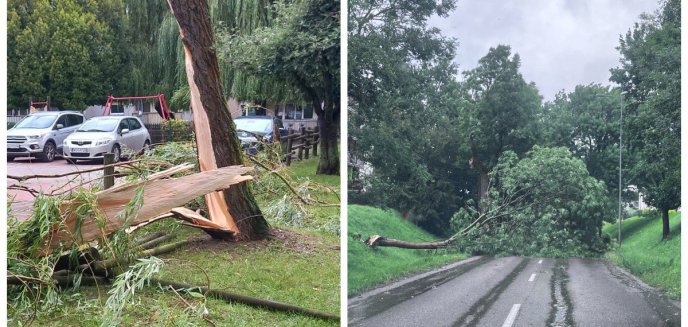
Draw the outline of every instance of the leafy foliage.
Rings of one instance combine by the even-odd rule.
[[[313,108],[318,117],[318,125],[320,129],[320,163],[317,170],[319,174],[337,175],[339,171],[339,156],[337,146],[339,131],[340,107],[339,102],[339,74],[340,58],[339,13],[340,6],[338,0],[303,0],[291,2],[275,2],[274,7],[274,18],[270,25],[253,30],[250,34],[236,35],[229,32],[221,34],[220,50],[233,68],[246,75],[263,76],[289,86],[298,93],[298,97]]]
[[[81,109],[86,105],[102,101],[106,95],[119,84],[122,75],[120,69],[124,59],[123,53],[117,49],[123,32],[120,28],[124,21],[122,2],[117,0],[97,1],[80,1],[70,0],[54,2],[46,0],[20,1],[8,1],[8,74],[13,77],[8,86],[8,103],[10,107],[24,107],[30,96],[41,100],[50,95],[52,104],[61,108]]]
[[[582,160],[572,157],[566,148],[546,148],[535,145],[524,158],[519,160],[517,155],[512,151],[505,152],[491,173],[491,185],[488,198],[480,204],[480,211],[475,207],[462,208],[452,217],[452,225],[457,232],[477,222],[476,227],[468,230],[464,237],[457,238],[458,244],[475,253],[507,253],[513,255],[569,256],[574,255],[596,255],[605,249],[601,236],[602,221],[605,215],[604,184],[589,175]]]
[[[537,118],[541,107],[541,97],[533,83],[528,84],[519,72],[520,64],[520,57],[517,53],[512,55],[510,46],[500,45],[494,48],[490,48],[487,54],[479,60],[479,65],[474,69],[463,73],[466,79],[467,103],[460,119],[461,128],[475,135],[479,158],[489,169],[493,166],[504,151],[510,150],[519,155],[525,154],[540,138],[540,125]]]
[[[138,259],[139,262],[135,264],[122,274],[118,275],[113,284],[113,286],[108,292],[109,296],[104,309],[101,326],[105,327],[110,326],[118,326],[121,322],[121,314],[124,307],[130,299],[148,283],[151,277],[158,273],[163,264],[163,260],[154,257],[146,259]]]
[[[681,52],[680,1],[669,0],[664,2],[660,14],[653,16],[647,16],[620,40],[621,66],[612,70],[611,80],[620,84],[623,90],[627,92],[627,99],[633,100],[628,107],[628,145],[637,157],[630,171],[631,178],[645,195],[647,203],[660,209],[665,217],[665,229],[663,234],[666,238],[669,231],[668,210],[680,207],[680,150],[681,128],[680,124],[681,94],[680,56]]]
[[[464,189],[466,180],[462,177],[469,169],[465,162],[458,159],[462,139],[453,119],[457,118],[458,86],[453,81],[457,68],[451,61],[455,52],[455,42],[440,35],[439,30],[427,26],[427,20],[434,14],[445,16],[454,6],[454,1],[349,1],[349,135],[356,141],[356,158],[372,166],[372,172],[364,176],[365,192],[349,192],[349,200],[354,203],[369,204],[396,209],[405,217],[438,234],[446,231],[448,217],[460,207],[465,199]]]

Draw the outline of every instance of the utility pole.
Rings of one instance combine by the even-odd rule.
[[[621,234],[622,212],[622,146],[623,124],[623,118],[624,100],[623,96],[625,92],[621,92],[620,95],[621,104],[620,108],[621,108],[619,124],[620,135],[619,136],[619,178],[618,187],[619,191],[618,196],[618,245],[617,251],[621,252],[620,251],[621,243]]]

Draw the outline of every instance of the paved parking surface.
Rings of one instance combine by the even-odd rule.
[[[20,185],[46,194],[63,192],[78,185],[83,184],[102,176],[102,171],[96,171],[82,174],[56,178],[33,178],[20,183],[13,179],[7,178],[8,192],[8,201],[11,201],[12,210],[14,214],[18,219],[23,220],[27,219],[30,215],[34,197],[30,192],[21,190],[9,189],[13,185]],[[17,176],[46,175],[58,175],[71,172],[91,169],[103,166],[101,161],[80,161],[76,164],[70,164],[58,156],[54,161],[49,163],[41,162],[37,159],[21,158],[16,158],[11,162],[7,162],[7,176]]]

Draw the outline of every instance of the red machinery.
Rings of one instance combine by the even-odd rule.
[[[159,110],[156,106],[156,110],[161,117],[165,120],[172,119],[174,118],[172,114],[169,110],[166,102],[164,94],[161,93],[153,96],[145,96],[123,97],[118,97],[108,96],[107,101],[103,109],[103,115],[110,115],[113,101],[134,100],[138,100],[157,99],[161,108]]]

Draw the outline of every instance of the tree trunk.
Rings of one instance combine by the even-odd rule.
[[[438,249],[445,248],[455,242],[454,238],[447,239],[447,240],[431,242],[411,242],[403,241],[392,239],[387,239],[378,235],[374,235],[370,237],[364,242],[369,246],[372,247],[378,246],[403,248],[408,249]]]
[[[167,0],[172,12],[178,23],[185,53],[185,63],[190,92],[200,169],[204,171],[227,166],[242,164],[242,156],[235,127],[222,92],[217,57],[214,51],[212,29],[207,2],[203,0]],[[205,197],[212,221],[225,226],[236,232],[235,237],[242,239],[257,239],[265,237],[269,231],[269,227],[247,185],[241,183],[222,192],[214,192]]]
[[[662,239],[666,240],[669,236],[670,231],[669,220],[669,209],[661,209],[662,213],[663,228]]]
[[[320,151],[320,156],[317,170],[317,174],[332,175],[339,175],[339,151],[338,147],[339,125],[338,103],[334,103],[330,101],[326,101],[324,110],[321,110],[318,115],[318,119]],[[322,106],[318,102],[313,105]]]
[[[470,144],[472,155],[470,163],[479,173],[479,181],[478,204],[483,199],[487,197],[488,186],[490,181],[489,180],[488,170],[481,161],[478,156],[477,149],[475,142],[471,134],[470,139]]]

